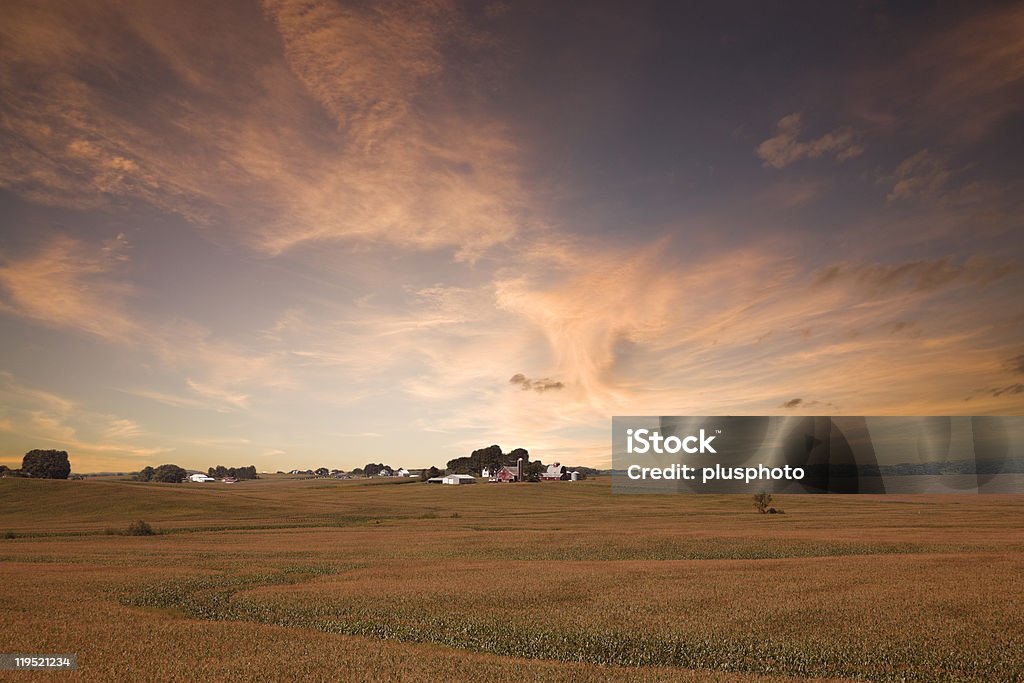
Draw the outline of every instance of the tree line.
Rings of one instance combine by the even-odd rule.
[[[145,467],[132,478],[136,481],[170,483],[179,483],[188,477],[188,472],[183,468],[174,464],[163,464],[155,468],[150,466]]]
[[[208,468],[208,476],[218,479],[222,479],[226,477],[232,477],[239,480],[248,479],[250,480],[258,478],[257,472],[255,466],[251,465],[246,467],[225,467],[222,465]]]

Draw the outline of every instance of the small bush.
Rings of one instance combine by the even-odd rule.
[[[153,535],[156,533],[148,523],[142,520],[130,523],[127,529],[127,535],[132,536],[148,536]]]
[[[6,539],[13,539],[17,537],[16,533],[12,531],[8,531],[4,533],[3,537]]]

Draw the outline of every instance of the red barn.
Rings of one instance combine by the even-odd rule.
[[[503,466],[492,476],[491,480],[502,483],[509,483],[517,481],[518,477],[516,471],[507,466]]]

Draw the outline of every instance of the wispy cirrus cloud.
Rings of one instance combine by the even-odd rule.
[[[240,387],[255,384],[263,388],[288,386],[287,372],[270,353],[261,353],[213,338],[210,331],[198,325],[179,320],[157,320],[137,312],[133,300],[137,292],[122,272],[129,260],[130,246],[123,234],[98,244],[81,241],[64,234],[55,234],[34,253],[16,256],[4,255],[0,267],[0,311],[49,326],[95,337],[112,344],[143,349],[163,365],[185,375],[185,385],[195,397],[236,409],[246,407],[248,397]]]
[[[276,255],[305,243],[338,241],[357,244],[389,244],[416,249],[452,248],[460,258],[472,258],[523,231],[529,203],[523,180],[522,155],[501,122],[450,86],[445,48],[478,41],[453,7],[426,2],[343,8],[331,2],[266,2],[266,19],[221,8],[216,12],[262,40],[256,48],[239,40],[203,41],[202,13],[168,14],[159,8],[126,12],[113,8],[58,8],[44,11],[27,4],[11,9],[1,52],[0,80],[12,87],[0,108],[7,152],[0,162],[0,184],[34,201],[84,209],[116,209],[120,202],[141,200],[261,251]],[[133,75],[140,57],[162,83],[127,109],[115,94],[136,85]],[[87,42],[80,40],[82,27],[108,22],[127,30],[128,46],[98,28]],[[32,37],[45,31],[62,46],[41,50]],[[217,73],[204,67],[212,61],[225,65]],[[336,125],[325,128],[325,116]]]
[[[894,264],[865,264],[835,263],[819,270],[813,276],[814,286],[823,286],[840,281],[850,282],[873,294],[886,293],[911,286],[918,291],[927,291],[957,282],[983,287],[1019,272],[1024,268],[1018,262],[973,256],[958,264],[950,257],[925,261],[916,261]]]
[[[884,132],[913,130],[919,134],[939,134],[944,143],[968,144],[981,139],[1009,117],[1022,110],[1021,80],[1024,75],[1024,8],[1012,3],[985,9],[908,41],[905,51],[895,60],[887,60],[853,79],[847,91],[852,99],[850,106],[854,114]]]
[[[108,277],[127,257],[128,244],[122,233],[99,246],[91,246],[65,235],[58,235],[35,254],[19,259],[0,254],[0,307],[7,312],[33,319],[48,325],[72,327],[114,342],[125,342],[135,338],[143,331],[124,309],[124,301],[132,294],[132,287],[122,281]]]
[[[903,160],[896,168],[888,179],[892,184],[892,188],[888,195],[890,201],[920,198],[931,199],[940,195],[953,177],[946,161],[942,156],[925,149]]]
[[[763,141],[756,149],[757,156],[762,160],[765,166],[780,169],[803,159],[816,159],[825,156],[830,156],[841,162],[863,154],[864,149],[857,141],[857,136],[850,127],[842,127],[828,132],[817,138],[800,140],[802,128],[802,114],[798,112],[786,116],[778,121],[775,135]]]
[[[1024,374],[1024,353],[1011,357],[1007,362],[1007,366],[1014,372],[1020,374]]]
[[[559,277],[522,276],[497,283],[498,305],[517,313],[543,331],[553,354],[552,375],[569,380],[558,401],[586,406],[596,415],[615,414],[623,410],[698,414],[712,409],[764,411],[807,391],[831,397],[829,405],[852,411],[949,409],[978,374],[996,378],[1013,335],[993,332],[1019,285],[1019,266],[977,257],[958,263],[949,259],[891,264],[837,263],[814,271],[797,267],[784,248],[751,248],[747,253],[730,250],[682,268],[668,257],[673,248],[667,243],[649,251],[596,253],[592,247],[561,267]],[[934,391],[925,398],[911,386],[921,386],[923,366],[947,362],[951,369],[931,379]],[[896,337],[894,322],[914,318],[913,334]],[[803,401],[787,407],[813,408],[816,404]],[[976,296],[985,290],[984,305]],[[1012,409],[1010,402],[995,409]]]
[[[123,462],[124,457],[138,459],[153,456],[166,450],[151,445],[151,435],[134,421],[119,416],[92,411],[75,401],[54,393],[25,385],[9,372],[0,372],[0,432],[5,432],[5,439],[26,446],[42,443],[62,449],[69,449],[88,461]]]

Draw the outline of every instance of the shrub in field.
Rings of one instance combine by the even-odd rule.
[[[148,523],[142,520],[139,520],[130,524],[127,529],[127,535],[134,536],[146,536],[153,535],[156,533]]]
[[[756,510],[762,514],[784,514],[784,510],[780,508],[771,507],[772,495],[764,492],[753,495],[753,504]]]

